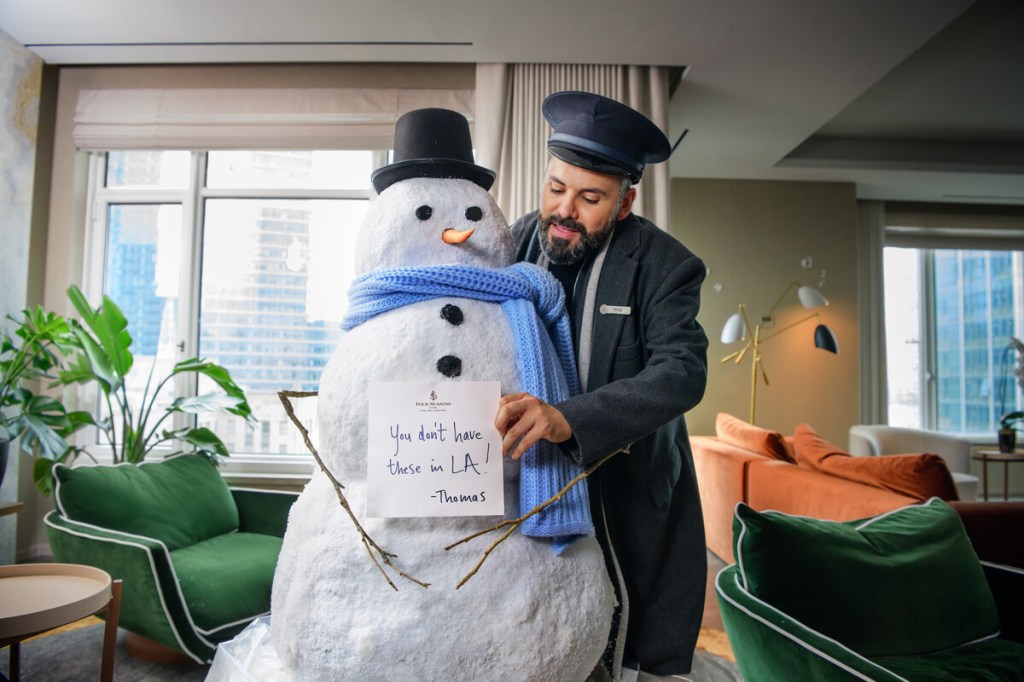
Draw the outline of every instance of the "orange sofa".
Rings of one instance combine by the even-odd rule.
[[[727,563],[735,562],[732,545],[732,525],[736,504],[741,500],[757,511],[774,510],[791,514],[840,521],[864,518],[924,500],[934,494],[948,500],[956,500],[952,478],[945,471],[948,487],[940,482],[935,491],[925,489],[900,492],[880,485],[851,479],[846,471],[842,476],[812,468],[816,462],[798,454],[794,436],[788,437],[749,425],[729,415],[720,414],[717,423],[717,436],[690,436],[691,444],[703,511],[707,546],[713,553]],[[852,458],[857,461],[842,461],[845,454],[836,448],[834,463],[855,464],[880,458]],[[804,431],[803,445],[816,436],[806,425],[801,425]],[[932,468],[943,465],[928,459],[927,464]],[[819,438],[815,445],[830,445]],[[925,454],[895,457],[926,457]]]

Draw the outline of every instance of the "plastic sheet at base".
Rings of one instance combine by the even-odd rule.
[[[234,638],[218,645],[214,659],[205,682],[294,682],[291,676],[284,668],[270,639],[270,616],[265,616],[255,620]]]

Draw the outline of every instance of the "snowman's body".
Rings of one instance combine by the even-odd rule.
[[[506,680],[583,681],[605,649],[614,598],[600,547],[593,537],[582,538],[558,556],[549,542],[514,533],[497,547],[476,575],[457,591],[454,586],[470,571],[496,535],[488,535],[445,552],[444,547],[500,520],[496,517],[366,519],[367,386],[374,381],[500,381],[503,394],[520,390],[512,330],[500,304],[465,298],[443,297],[408,305],[376,316],[344,334],[321,379],[319,401],[320,455],[345,487],[344,494],[370,536],[382,547],[397,554],[395,563],[409,574],[432,585],[425,589],[394,575],[399,592],[389,586],[369,556],[326,476],[318,470],[292,509],[273,585],[271,633],[278,655],[295,680]],[[357,248],[357,271],[420,265],[465,265],[500,268],[512,263],[512,246],[505,219],[486,191],[469,181],[414,178],[393,184],[375,200],[367,215]],[[519,516],[519,464],[505,461],[505,517]],[[469,240],[451,245],[440,240],[443,229],[475,229]]]

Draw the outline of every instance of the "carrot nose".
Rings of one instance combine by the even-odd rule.
[[[468,240],[475,230],[471,229],[461,231],[450,228],[443,231],[441,238],[445,243],[453,245],[460,244]]]

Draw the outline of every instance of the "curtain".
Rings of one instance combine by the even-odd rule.
[[[475,114],[475,139],[478,163],[496,171],[498,178],[492,191],[510,223],[526,212],[539,208],[540,188],[547,161],[546,142],[551,130],[541,112],[541,104],[548,95],[563,90],[581,90],[603,95],[628,105],[647,116],[667,134],[668,128],[668,71],[665,67],[642,66],[553,64],[479,64],[477,68]],[[648,166],[639,185],[634,211],[667,230],[669,216],[669,185],[668,162]]]
[[[858,278],[859,282],[860,356],[861,367],[860,378],[860,422],[868,424],[888,424],[887,371],[885,344],[883,249],[885,244],[885,203],[880,201],[859,201],[858,206]]]
[[[235,89],[129,89],[81,90],[74,115],[73,139],[80,150],[138,149],[389,149],[393,146],[394,124],[400,115],[415,108],[442,107],[461,112],[472,122],[474,97],[472,90],[381,88],[243,88]]]

